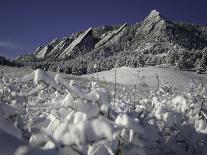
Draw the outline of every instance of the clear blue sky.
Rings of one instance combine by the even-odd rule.
[[[0,55],[12,58],[22,54],[33,52],[36,47],[43,45],[55,38],[61,38],[74,32],[84,30],[91,26],[105,25],[110,24],[121,24],[125,22],[132,24],[142,21],[152,9],[158,10],[161,14],[169,19],[176,21],[185,21],[203,25],[207,25],[207,0],[0,0]]]

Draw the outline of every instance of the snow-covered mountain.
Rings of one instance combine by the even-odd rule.
[[[135,36],[136,40],[139,41],[147,43],[150,42],[152,43],[157,42],[166,42],[175,44],[181,46],[185,48],[189,48],[189,49],[193,48],[197,49],[202,48],[206,46],[206,40],[202,38],[197,34],[191,31],[186,29],[185,26],[181,26],[170,21],[161,15],[158,11],[154,10],[145,18],[145,19],[137,30]]]
[[[83,64],[80,70],[88,70],[84,72],[80,71],[80,74],[91,72],[92,68],[90,67],[98,63],[100,64],[98,70],[106,70],[114,67],[118,62],[118,66],[127,66],[134,67],[142,65],[149,65],[165,63],[167,61],[177,63],[180,56],[174,56],[180,54],[180,51],[185,52],[203,53],[203,52],[207,46],[207,27],[198,25],[189,24],[181,22],[173,22],[164,17],[157,11],[153,9],[143,22],[132,25],[124,24],[116,26],[102,26],[94,28],[89,28],[84,31],[72,34],[71,36],[67,36],[62,39],[56,39],[46,45],[40,47],[30,55],[17,57],[17,61],[22,63],[28,65],[55,70],[58,68],[70,73],[71,70],[76,70],[78,64]],[[197,59],[201,59],[202,55],[197,54],[193,61],[193,65],[196,64]],[[141,64],[138,60],[140,57],[144,60],[145,64]],[[168,60],[169,56],[171,60]]]

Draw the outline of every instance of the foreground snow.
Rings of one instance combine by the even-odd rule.
[[[114,100],[112,92],[105,88],[100,88],[99,83],[93,81],[87,86],[82,86],[75,80],[66,81],[67,76],[63,76],[59,74],[52,76],[46,72],[38,69],[29,73],[22,77],[13,77],[6,74],[2,75],[0,85],[0,95],[1,99],[0,110],[0,154],[29,155],[38,155],[51,154],[66,155],[70,154],[107,155],[119,154],[123,155],[128,154],[145,154],[149,155],[172,154],[198,154],[205,155],[207,148],[207,100],[205,88],[199,83],[188,83],[188,89],[182,92],[179,92],[168,84],[162,82],[160,77],[159,89],[155,91],[148,90],[148,96],[142,97],[137,91],[135,87],[131,92],[121,91]],[[122,68],[117,70],[118,76],[120,71],[124,77],[124,72],[133,74],[133,69]],[[168,72],[163,74],[162,69],[157,69],[153,68],[153,71],[160,71],[161,77],[165,75],[169,77]],[[147,67],[142,69],[147,71]],[[188,77],[182,73],[183,77]],[[96,75],[100,77],[101,73]],[[117,78],[123,78],[121,75]],[[158,84],[159,80],[155,82]]]

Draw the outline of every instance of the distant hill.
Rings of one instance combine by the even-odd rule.
[[[18,64],[9,60],[2,56],[0,56],[0,65],[2,65],[13,66],[18,65]]]
[[[164,17],[157,11],[153,9],[144,21],[133,25],[127,25],[127,23],[115,26],[101,26],[94,28],[89,28],[84,31],[72,34],[71,36],[67,36],[62,39],[55,39],[48,44],[37,48],[33,53],[29,55],[20,56],[15,60],[25,65],[29,65],[35,68],[42,68],[46,70],[49,69],[54,71],[58,70],[67,73],[78,75],[111,69],[115,67],[127,66],[132,67],[149,66],[167,63],[178,66],[177,67],[182,70],[196,69],[200,73],[205,72],[207,64],[207,26],[196,25],[182,22],[173,22]]]

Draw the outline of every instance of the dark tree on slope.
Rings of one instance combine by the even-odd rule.
[[[204,73],[206,71],[206,67],[203,62],[204,61],[200,61],[196,67],[196,72],[199,74]]]
[[[166,59],[166,62],[172,65],[176,65],[175,64],[178,59],[178,53],[174,50],[172,50],[168,52],[168,55]]]
[[[193,60],[192,59],[191,53],[189,51],[183,50],[180,52],[179,53],[179,57],[176,67],[181,70],[188,70],[192,68],[193,68],[194,64]]]
[[[67,65],[66,67],[65,65],[64,72],[64,73],[68,74],[72,74],[72,67]]]
[[[73,66],[72,70],[72,74],[77,75],[87,74],[87,64],[84,62],[80,62],[82,63],[77,63],[77,64]]]
[[[145,62],[143,58],[143,55],[139,55],[137,58],[137,63],[139,67],[144,67],[145,66]]]
[[[207,50],[206,49],[202,52],[202,56],[201,60],[198,61],[198,63],[196,67],[196,72],[200,74],[205,72],[206,71],[207,61]]]
[[[20,67],[21,65],[19,63],[15,63],[15,62],[9,60],[2,56],[0,56],[0,65],[14,66],[16,66]]]

